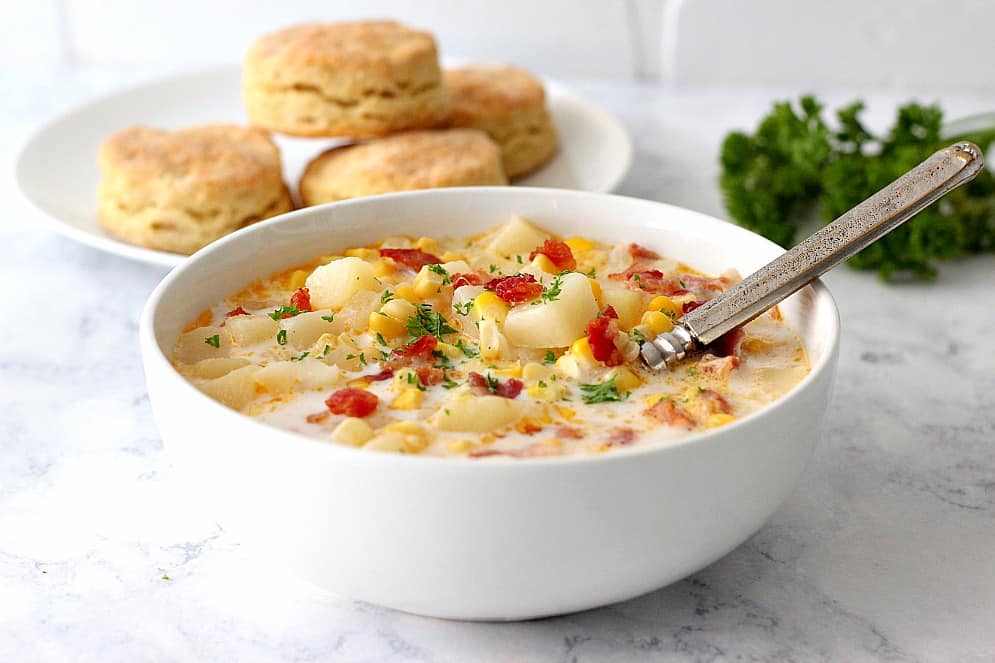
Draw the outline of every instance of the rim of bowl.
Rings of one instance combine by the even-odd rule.
[[[225,406],[202,392],[178,372],[160,348],[155,336],[153,321],[159,304],[178,276],[195,264],[225,250],[227,245],[263,228],[286,222],[295,217],[315,214],[332,207],[361,206],[372,200],[389,198],[395,200],[462,195],[467,191],[513,195],[526,192],[550,195],[590,198],[612,198],[693,214],[714,223],[729,225],[737,231],[754,236],[782,252],[784,248],[753,232],[710,215],[667,203],[623,195],[539,187],[455,187],[399,192],[333,202],[299,209],[261,221],[233,232],[200,249],[168,273],[157,285],[149,296],[142,311],[139,328],[140,350],[144,361],[154,361],[166,368],[170,379],[177,382],[195,398],[204,399],[222,417],[237,417],[244,424],[259,428],[265,435],[267,443],[306,445],[317,453],[357,455],[354,460],[364,457],[377,462],[423,464],[443,463],[455,467],[505,468],[516,466],[535,468],[579,464],[619,462],[649,454],[665,454],[692,444],[706,443],[715,437],[735,434],[736,430],[787,406],[831,367],[831,363],[838,350],[840,325],[839,309],[829,289],[820,278],[810,284],[817,298],[826,300],[831,307],[825,351],[806,376],[784,395],[764,407],[720,428],[699,432],[665,444],[643,444],[602,454],[512,458],[494,457],[483,463],[471,458],[371,452],[358,447],[341,445],[264,423]]]

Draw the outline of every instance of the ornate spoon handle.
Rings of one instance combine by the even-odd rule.
[[[953,189],[973,179],[985,164],[981,149],[965,141],[940,150],[890,184],[720,295],[684,316],[671,331],[660,335],[642,345],[641,354],[644,363],[653,369],[661,369],[681,360],[696,349],[714,341],[724,334],[748,322],[854,254],[888,233]]]

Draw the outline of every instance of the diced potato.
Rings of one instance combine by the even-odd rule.
[[[480,357],[485,360],[492,360],[506,357],[510,354],[510,350],[506,336],[500,332],[497,322],[493,320],[487,319],[480,322],[478,326],[479,336]]]
[[[415,248],[431,254],[436,254],[439,252],[440,248],[437,242],[434,238],[424,236],[418,238],[413,244],[413,248]]]
[[[358,257],[344,257],[317,268],[310,274],[306,281],[310,296],[312,306],[316,308],[340,308],[358,292],[375,289],[377,286],[373,266]]]
[[[404,437],[405,451],[411,453],[418,453],[428,446],[429,438],[429,432],[422,424],[412,421],[398,421],[385,426],[378,432],[381,434],[398,434]]]
[[[178,362],[191,364],[208,358],[227,357],[231,347],[231,339],[220,326],[205,326],[196,328],[180,335],[174,357]],[[216,339],[218,347],[213,346]]]
[[[361,419],[353,417],[349,417],[340,422],[331,435],[332,441],[345,445],[356,446],[361,446],[374,437],[374,431],[366,422]]]
[[[478,396],[464,393],[452,395],[435,416],[439,429],[449,431],[488,432],[509,425],[524,415],[522,404],[512,399],[490,395]]]
[[[363,445],[363,448],[376,451],[399,452],[407,452],[407,446],[405,442],[405,436],[399,433],[392,432],[382,433],[376,435]]]
[[[235,410],[240,410],[252,401],[256,395],[256,387],[254,379],[254,375],[259,371],[259,367],[250,365],[234,370],[223,376],[200,383],[198,387],[201,391],[221,403]]]
[[[334,321],[326,319],[332,315],[332,310],[317,310],[315,311],[302,313],[292,317],[286,318],[280,321],[280,326],[287,331],[287,342],[292,348],[305,349],[313,345],[322,334],[336,332]]]
[[[356,294],[335,314],[334,323],[334,329],[338,332],[349,330],[358,332],[368,330],[369,314],[374,311],[378,310],[381,305],[379,291],[363,291]]]
[[[269,363],[254,374],[254,380],[270,394],[281,394],[291,392],[297,380],[295,362],[289,361],[278,361]]]
[[[411,284],[400,284],[395,288],[394,293],[396,298],[405,300],[409,302],[418,302],[419,300]]]
[[[439,293],[443,285],[453,274],[471,271],[469,265],[464,261],[460,260],[443,263],[439,265],[426,265],[421,268],[414,281],[412,286],[416,296],[425,299]],[[446,273],[440,273],[440,269]]]
[[[236,369],[249,365],[250,363],[247,359],[235,357],[220,357],[201,360],[193,365],[193,375],[200,378],[209,379],[213,379],[221,377]]]
[[[308,358],[300,361],[281,361],[273,362],[262,368],[255,374],[255,381],[269,393],[274,394],[288,393],[296,388],[305,389],[312,389],[325,388],[341,383],[342,379],[342,372],[336,367]]]
[[[473,302],[479,296],[486,291],[480,286],[465,285],[455,289],[452,301],[452,308],[454,312],[461,331],[465,334],[474,337],[479,335],[475,324],[476,319],[472,314],[472,305],[468,306],[469,302]]]
[[[603,288],[601,300],[605,306],[612,306],[619,316],[618,323],[621,329],[628,330],[638,324],[643,311],[644,297],[642,293],[633,290],[617,288]]]
[[[550,235],[540,229],[524,218],[515,216],[499,230],[490,243],[489,250],[501,255],[527,254],[542,244]]]
[[[502,365],[492,371],[494,375],[504,377],[521,378],[523,369],[520,362],[510,362]]]
[[[598,313],[597,304],[587,277],[578,273],[569,273],[562,276],[559,296],[554,300],[536,305],[525,305],[516,307],[509,312],[504,322],[504,334],[512,345],[531,348],[544,348],[565,347],[584,334],[587,325]]]
[[[509,309],[507,303],[492,291],[483,291],[473,300],[472,311],[473,316],[477,321],[492,320],[499,324],[503,323],[507,315]]]
[[[414,410],[420,408],[426,395],[416,387],[410,387],[405,389],[396,397],[389,407],[398,410]]]
[[[551,374],[552,370],[546,366],[533,361],[525,364],[522,370],[522,377],[527,380],[534,380],[545,379]]]
[[[525,392],[530,396],[541,400],[552,401],[558,401],[565,395],[566,387],[559,381],[541,380],[528,386]]]
[[[271,343],[275,339],[280,327],[278,322],[272,319],[267,315],[251,315],[249,316],[234,316],[226,320],[225,329],[230,336],[232,342],[240,346],[246,346],[266,342]]]
[[[296,370],[297,386],[306,389],[322,389],[340,384],[344,380],[341,370],[336,367],[309,358],[304,360],[293,362],[297,364]]]
[[[632,391],[641,385],[642,381],[632,370],[625,366],[619,366],[614,369],[606,376],[605,381],[614,379],[617,387],[620,392]]]

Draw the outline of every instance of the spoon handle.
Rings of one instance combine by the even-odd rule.
[[[891,231],[953,189],[973,179],[985,164],[981,149],[971,143],[962,142],[940,150],[884,188],[726,291],[683,317],[671,331],[643,344],[641,354],[644,362],[653,369],[660,369],[679,361],[698,347],[711,343],[727,332],[748,322],[826,272]]]

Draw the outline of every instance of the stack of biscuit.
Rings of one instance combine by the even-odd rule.
[[[389,192],[449,186],[502,185],[536,170],[553,156],[558,142],[541,84],[524,70],[503,66],[472,66],[442,72],[433,35],[390,21],[300,24],[260,37],[245,54],[243,76],[243,99],[251,127],[210,125],[169,132],[134,126],[107,139],[98,158],[103,178],[98,193],[99,215],[106,228],[124,240],[152,248],[188,254],[243,225],[291,210],[291,200],[281,172],[279,151],[266,132],[313,138],[346,138],[353,142],[322,151],[306,167],[298,185],[299,203],[309,205]]]

